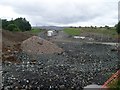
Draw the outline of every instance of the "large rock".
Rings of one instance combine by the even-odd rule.
[[[22,51],[26,52],[30,54],[48,54],[59,53],[63,52],[63,49],[59,48],[58,46],[51,42],[41,38],[37,36],[31,36],[33,37],[29,38],[26,40],[22,42],[21,47]]]

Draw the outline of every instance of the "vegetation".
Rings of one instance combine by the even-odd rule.
[[[115,89],[120,90],[120,78],[116,78],[116,79],[112,81],[112,82],[108,84],[108,88],[113,89]]]
[[[106,25],[105,28],[110,29],[110,27]]]
[[[8,30],[13,31],[20,31],[20,30],[17,25],[13,24],[9,24],[7,27]]]
[[[116,26],[116,30],[119,35],[120,33],[120,20]]]
[[[5,19],[2,20],[2,28],[7,30],[14,31],[30,31],[31,30],[31,26],[29,22],[24,18],[16,18],[18,19],[8,21]]]
[[[78,28],[66,28],[65,27],[64,32],[70,35],[80,35],[80,29]]]
[[[110,77],[112,79],[107,80],[109,81],[105,86],[109,88],[108,90],[120,90],[120,78],[119,71],[115,73],[111,72],[107,72],[105,73],[106,77]],[[113,75],[114,75],[114,76],[113,77]]]
[[[33,34],[37,34],[43,31],[40,29],[34,28],[29,32]]]
[[[5,19],[3,19],[2,22],[2,27],[3,29],[7,29],[8,23],[9,22]]]
[[[106,26],[107,27],[98,28],[100,27],[90,28],[92,27],[88,27],[74,28],[66,28],[65,27],[64,32],[70,35],[80,35],[82,33],[88,33],[92,32],[93,33],[97,33],[105,35],[110,35],[114,37],[118,34],[117,33],[114,27],[110,27]]]

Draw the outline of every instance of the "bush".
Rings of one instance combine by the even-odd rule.
[[[116,26],[116,30],[119,35],[120,33],[120,20]]]
[[[13,24],[9,24],[7,27],[8,30],[13,31],[20,31],[20,29],[16,26],[18,25]]]
[[[31,30],[31,26],[29,22],[30,21],[28,21],[24,18],[15,18],[17,19],[8,21],[5,19],[2,20],[2,27],[3,29],[7,29],[11,31],[30,31]]]
[[[2,27],[3,29],[7,29],[8,23],[9,22],[5,19],[3,19],[2,22]]]
[[[110,29],[110,27],[106,25],[105,24],[105,28]]]
[[[18,18],[14,20],[14,23],[18,26],[21,31],[30,31],[31,30],[31,26],[29,22],[24,18]]]

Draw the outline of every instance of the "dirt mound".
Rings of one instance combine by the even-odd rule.
[[[11,32],[6,30],[2,30],[2,41],[3,47],[3,51],[4,53],[4,48],[8,48],[12,49],[16,48],[13,46],[17,46],[15,45],[22,43],[21,42],[32,36],[34,35],[23,32]],[[17,48],[18,48],[19,47],[17,47]]]
[[[20,48],[21,42],[27,39],[32,36],[33,36],[33,35],[26,32],[11,32],[7,30],[2,30],[2,46],[1,45],[0,47],[2,47],[2,53],[3,53],[2,56],[2,58],[3,56],[2,61],[9,60],[11,59],[5,58],[11,55],[13,54],[11,53],[18,52],[19,52]],[[13,60],[14,62],[14,59]]]
[[[10,45],[17,42],[21,42],[34,35],[24,32],[11,32],[7,30],[2,30],[2,35],[3,43],[8,44],[8,41]]]
[[[23,42],[21,45],[21,49],[25,52],[32,54],[44,54],[42,53],[48,54],[59,53],[63,52],[63,49],[59,48],[58,46],[51,42],[41,38],[37,36],[34,36],[24,41]]]

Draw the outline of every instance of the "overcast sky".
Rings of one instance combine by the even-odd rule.
[[[18,17],[24,17],[33,25],[45,25],[70,26],[85,26],[98,25],[96,26],[107,25],[114,26],[118,21],[118,1],[120,0],[0,0],[0,9],[1,13],[0,14],[0,18],[5,18],[9,20],[12,18],[14,19]]]

